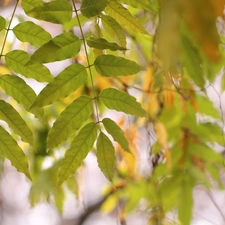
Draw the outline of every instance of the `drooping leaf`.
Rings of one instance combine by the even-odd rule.
[[[63,98],[67,96],[71,93],[76,90],[86,82],[87,78],[87,74],[86,69],[83,65],[79,64],[72,64],[62,71],[59,75],[55,77],[55,79],[44,88],[37,97],[37,98],[33,104],[32,107],[38,107],[48,105]]]
[[[98,138],[97,143],[97,155],[98,165],[101,170],[105,176],[108,180],[112,181],[114,174],[114,169],[116,160],[114,147],[113,146],[109,138],[102,132],[101,132]]]
[[[26,142],[27,142],[31,145],[33,145],[33,136],[32,132],[26,123],[17,111],[9,104],[2,100],[0,100],[0,120],[3,120],[8,123],[8,124],[14,131],[16,133],[21,136],[21,139]]]
[[[149,34],[143,26],[141,22],[138,18],[131,15],[131,13],[118,2],[114,0],[109,0],[106,8],[105,9],[106,14],[110,16],[116,20],[119,23],[129,29],[132,29],[133,31],[145,34]]]
[[[42,4],[44,2],[41,0],[22,0],[22,1],[21,5],[23,9],[25,12],[25,13],[29,12],[29,11],[37,6]]]
[[[33,78],[39,82],[48,82],[52,81],[54,77],[53,76],[50,72],[48,68],[43,65],[39,63],[26,66],[26,63],[30,60],[30,56],[27,52],[20,50],[14,50],[10,52],[9,52],[5,55],[5,59],[7,64],[9,68],[22,75],[28,78]]]
[[[75,172],[80,166],[83,161],[86,157],[88,153],[91,149],[97,137],[97,131],[96,124],[94,123],[90,123],[84,126],[79,133],[72,142],[70,148],[66,151],[65,156],[62,160],[59,168],[58,177],[58,185],[60,185],[71,176],[75,173]]]
[[[6,21],[4,17],[0,16],[0,31],[4,30],[6,26]]]
[[[71,20],[72,16],[72,8],[71,4],[67,1],[63,0],[59,0],[55,1],[47,2],[42,2],[42,4],[39,4],[31,9],[31,10],[27,12],[28,15],[37,19],[46,21],[58,24],[62,24],[67,22]]]
[[[135,98],[127,93],[127,92],[120,91],[112,88],[107,88],[109,89],[105,89],[100,93],[99,97],[103,103],[104,103],[107,108],[117,110],[115,111],[120,111],[125,113],[142,117],[146,116],[146,113],[144,109],[142,108],[140,103],[136,101],[136,98]]]
[[[0,126],[0,151],[3,156],[11,161],[12,164],[18,171],[24,173],[31,181],[31,177],[28,168],[28,164],[27,159],[23,151],[18,145],[16,141],[11,137],[11,135]]]
[[[129,144],[126,138],[124,137],[124,133],[122,129],[112,120],[108,118],[104,118],[102,122],[107,132],[113,137],[114,141],[118,142],[120,145],[125,151],[130,152],[129,148]]]
[[[139,72],[140,72],[141,68],[136,62],[126,59],[125,58],[111,55],[99,55],[94,62],[95,70],[96,68],[97,72],[103,76],[109,77],[110,76],[125,76],[135,74]]]
[[[3,75],[1,76],[0,77],[0,85],[3,90],[10,96],[12,97],[28,111],[33,103],[36,97],[36,95],[32,88],[25,83],[22,79],[16,76],[10,75]],[[34,109],[29,111],[39,118],[43,119],[43,109]]]
[[[23,42],[28,42],[32,45],[37,46],[41,46],[47,42],[52,38],[50,34],[41,27],[38,25],[30,21],[27,21],[20,23],[13,28],[13,32],[18,39]]]
[[[144,10],[149,10],[151,9],[150,5],[150,1],[146,0],[136,1],[138,0],[118,0],[121,2],[127,5],[129,5],[135,8],[146,9]]]
[[[72,102],[60,115],[55,122],[49,132],[49,134],[47,140],[47,146],[50,150],[51,149],[55,147],[65,141],[75,130],[79,129],[92,113],[92,105],[91,98],[90,98],[86,96],[82,96]]]
[[[116,20],[109,16],[103,15],[101,15],[102,23],[103,26],[106,31],[118,45],[124,48],[126,48],[126,37],[122,28],[118,22]]]
[[[55,37],[35,51],[30,60],[27,64],[42,63],[46,63],[64,60],[76,56],[79,51],[81,46],[81,42],[78,37],[73,34],[69,32],[65,32]]]
[[[111,43],[106,40],[103,38],[98,38],[90,37],[87,41],[88,46],[94,48],[102,50],[106,49],[110,49],[112,51],[123,50],[127,50],[124,48],[119,46],[115,43]]]
[[[80,11],[81,9],[81,13],[86,17],[89,18],[97,15],[102,11],[103,11],[107,4],[107,0],[83,0],[81,6]]]

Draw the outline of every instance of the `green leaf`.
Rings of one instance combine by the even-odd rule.
[[[72,7],[70,3],[68,1],[64,0],[56,0],[58,1],[44,2],[40,5],[39,4],[26,13],[28,14],[28,15],[37,19],[46,21],[58,24],[62,24],[67,22],[71,20],[72,16]]]
[[[135,8],[138,8],[147,10],[151,9],[150,5],[150,1],[146,0],[136,1],[138,0],[118,0],[121,2],[127,5],[129,5]]]
[[[118,45],[124,48],[126,48],[126,37],[122,28],[118,22],[116,20],[109,16],[101,15],[102,23],[103,26],[106,31]]]
[[[119,91],[115,89],[111,88],[107,88],[109,89],[105,89],[100,93],[99,98],[100,98],[107,108],[117,110],[115,111],[120,111],[128,114],[135,115],[141,117],[145,117],[146,115],[146,113],[144,109],[142,108],[140,103],[136,101],[136,98],[135,98],[127,93],[128,92]]]
[[[58,186],[60,185],[66,180],[74,174],[75,172],[80,166],[83,161],[86,157],[88,153],[91,149],[92,148],[97,137],[97,131],[96,124],[94,123],[88,123],[84,128],[83,127],[79,133],[72,142],[70,147],[66,152],[65,156],[62,160],[59,168],[58,177]]]
[[[109,138],[102,132],[101,132],[98,138],[97,143],[97,155],[98,165],[101,170],[105,176],[108,180],[112,181],[114,174],[114,169],[116,161],[115,152],[114,148]]]
[[[23,42],[28,42],[32,45],[37,46],[41,46],[47,42],[52,38],[50,34],[41,27],[30,21],[26,21],[20,23],[16,26],[13,28],[13,32],[18,39]]]
[[[112,51],[122,50],[126,50],[127,49],[119,46],[115,43],[111,43],[106,40],[102,38],[98,38],[90,37],[87,41],[88,46],[94,48],[102,50],[106,49],[110,49]]]
[[[65,197],[66,197],[64,191],[62,187],[58,187],[55,191],[54,194],[54,198],[55,204],[57,208],[57,209],[60,213],[62,215],[64,207]]]
[[[30,60],[30,56],[28,53],[21,50],[14,50],[12,51],[7,53],[5,57],[6,62],[8,67],[17,73],[18,73],[28,78],[33,78],[39,82],[48,82],[52,81],[54,77],[51,74],[48,68],[43,65],[39,63],[26,66],[26,63]]]
[[[10,75],[4,75],[0,76],[0,85],[3,90],[10,96],[12,97],[28,111],[36,98],[36,95],[32,88],[25,83],[22,79],[16,76]],[[39,118],[43,119],[43,109],[35,109],[29,111]]]
[[[88,18],[93,17],[97,15],[102,11],[103,11],[107,4],[107,0],[83,0],[81,6],[80,11],[81,9],[81,12],[84,16]]]
[[[100,75],[108,77],[113,76],[125,76],[135,74],[139,72],[140,72],[141,68],[136,62],[126,59],[125,58],[111,55],[101,55],[97,57],[94,63],[95,68]]]
[[[115,122],[108,118],[104,118],[102,122],[107,132],[113,137],[114,141],[118,142],[123,149],[128,152],[130,152],[129,148],[129,144],[127,140],[124,136],[124,132],[123,131]]]
[[[22,118],[18,112],[9,104],[2,100],[0,100],[0,120],[3,120],[8,123],[8,124],[14,131],[16,133],[21,136],[22,141],[24,141],[30,144],[31,145],[33,145],[33,136],[32,132],[26,123]]]
[[[129,29],[132,29],[133,31],[145,34],[149,34],[143,26],[141,22],[138,18],[131,15],[131,13],[118,2],[114,0],[109,0],[106,8],[105,9],[106,14],[110,16],[116,20],[119,23]]]
[[[79,129],[92,113],[92,105],[91,98],[90,98],[86,96],[82,96],[72,102],[60,115],[55,122],[49,132],[49,134],[47,140],[47,146],[50,150],[63,142],[68,139],[69,135],[70,135],[75,132],[74,131]]]
[[[28,168],[28,164],[27,159],[23,151],[18,145],[16,141],[11,137],[11,135],[0,126],[0,151],[3,156],[4,157],[10,160],[12,164],[18,171],[23,173],[31,180],[30,174]]]
[[[86,69],[83,65],[79,64],[72,64],[65,69],[55,77],[55,79],[44,88],[37,97],[35,101],[32,106],[32,108],[35,107],[46,106],[67,96],[71,93],[76,90],[86,82],[87,78],[87,74]]]
[[[6,27],[6,21],[4,17],[0,16],[0,31],[4,30]]]
[[[81,42],[78,37],[73,34],[69,32],[65,32],[55,37],[35,51],[30,60],[27,64],[42,63],[46,63],[64,60],[76,56],[79,51],[81,46]]]
[[[41,0],[22,0],[22,1],[21,5],[23,9],[25,12],[26,13],[37,6],[43,4],[43,1]]]

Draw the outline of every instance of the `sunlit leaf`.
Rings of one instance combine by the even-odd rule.
[[[55,204],[58,210],[62,215],[64,207],[65,196],[66,198],[65,193],[62,187],[58,187],[55,191],[54,194],[54,198]]]
[[[80,9],[82,14],[88,18],[98,15],[101,11],[103,11],[107,4],[107,0],[83,0],[81,5],[81,9]]]
[[[102,132],[101,132],[98,138],[97,143],[97,155],[98,165],[101,170],[105,176],[108,180],[112,181],[114,174],[114,169],[116,160],[114,147],[113,146],[109,138]]]
[[[11,161],[12,165],[20,172],[24,173],[30,180],[31,178],[28,168],[28,164],[27,159],[23,151],[18,145],[16,141],[11,137],[11,135],[0,126],[0,151],[3,156]]]
[[[125,76],[135,74],[139,72],[140,72],[141,68],[136,62],[126,59],[125,58],[111,55],[101,55],[97,57],[94,63],[95,69],[96,67],[97,72],[103,76],[108,76],[106,77],[113,76]]]
[[[126,37],[124,33],[123,29],[119,23],[114,19],[112,17],[104,15],[101,15],[102,23],[103,26],[106,31],[118,45],[124,48],[126,48]]]
[[[68,139],[69,135],[71,135],[75,130],[79,129],[92,113],[92,103],[90,98],[86,96],[82,96],[75,100],[62,112],[53,125],[54,126],[50,129],[47,141],[47,146],[50,150],[63,142]]]
[[[80,64],[72,64],[65,69],[55,77],[55,79],[51,82],[42,90],[33,104],[32,107],[38,107],[48,105],[63,98],[67,96],[71,93],[76,90],[85,83],[87,79],[87,75],[86,68]]]
[[[71,4],[67,1],[63,0],[58,0],[56,1],[46,2],[42,2],[42,4],[40,6],[39,4],[31,9],[31,10],[27,12],[28,15],[37,19],[46,21],[54,23],[61,24],[65,23],[71,20],[72,16],[72,8]]]
[[[150,1],[146,0],[136,1],[138,0],[118,0],[121,2],[127,5],[129,5],[136,8],[144,9],[148,10],[151,9],[150,5]]]
[[[16,133],[21,136],[22,140],[29,143],[29,144],[33,145],[33,136],[32,132],[26,123],[17,111],[9,104],[2,100],[0,100],[0,120],[3,120],[8,123],[8,124],[14,131]]]
[[[127,93],[128,92],[119,91],[115,89],[111,88],[107,88],[109,89],[105,89],[100,93],[99,97],[103,103],[104,103],[107,108],[117,110],[115,111],[120,111],[125,113],[142,117],[146,116],[146,113],[144,109],[142,108],[140,103],[136,101],[136,98],[135,98]]]
[[[106,14],[110,16],[116,20],[119,23],[129,29],[131,29],[136,32],[139,32],[144,34],[148,34],[148,33],[144,27],[141,22],[138,18],[131,15],[131,13],[118,2],[114,0],[109,0],[106,8],[105,9]]]
[[[4,17],[0,16],[0,31],[4,30],[6,26],[6,21]]]
[[[71,176],[75,173],[75,172],[80,166],[83,161],[86,157],[88,153],[91,149],[97,137],[97,131],[96,124],[94,123],[88,123],[84,128],[83,127],[79,133],[72,142],[70,147],[66,152],[65,156],[62,160],[59,168],[58,177],[58,185],[60,185]]]
[[[104,118],[102,122],[107,132],[112,136],[114,140],[120,144],[120,145],[125,151],[130,152],[129,148],[129,144],[127,140],[124,136],[124,133],[120,127],[112,120],[108,118]]]
[[[2,75],[4,76],[0,76],[0,85],[3,90],[10,96],[12,97],[28,111],[33,103],[36,97],[36,95],[32,88],[25,83],[22,79],[16,76],[10,75]],[[39,118],[43,118],[43,109],[34,109],[29,111],[33,113],[34,114]]]
[[[44,44],[50,40],[52,38],[50,34],[41,27],[30,21],[27,21],[20,23],[13,28],[13,32],[20,41],[24,42],[28,42],[32,45],[36,46],[40,46]]]
[[[64,60],[76,56],[79,51],[81,46],[81,42],[78,37],[73,34],[69,32],[65,32],[55,37],[35,51],[30,60],[27,64],[42,63],[46,63]]]
[[[43,65],[39,63],[26,66],[26,63],[30,60],[30,56],[27,52],[20,50],[14,50],[12,51],[7,53],[5,57],[6,62],[9,68],[22,75],[28,78],[33,78],[39,82],[48,82],[52,81],[54,77],[51,74],[48,68]]]
[[[22,0],[22,1],[21,5],[23,9],[25,12],[26,13],[32,9],[38,6],[38,5],[42,5],[43,1],[41,0]]]
[[[124,48],[119,46],[115,43],[111,43],[106,40],[102,38],[96,38],[90,37],[87,41],[88,46],[94,48],[102,50],[106,49],[110,49],[112,51],[123,50],[127,50]]]

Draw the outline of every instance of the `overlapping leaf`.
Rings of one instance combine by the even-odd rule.
[[[112,109],[123,112],[128,114],[144,117],[146,114],[145,110],[142,108],[140,103],[136,101],[136,98],[135,98],[127,93],[127,92],[120,91],[112,88],[107,88],[109,89],[105,89],[100,93],[99,97],[103,103],[104,103],[107,108]]]
[[[102,132],[101,132],[98,138],[97,143],[97,155],[98,165],[101,170],[105,176],[108,180],[112,181],[114,174],[114,169],[116,160],[114,147],[113,146],[109,138]]]
[[[64,60],[76,56],[79,51],[81,46],[81,42],[78,37],[73,34],[69,32],[65,32],[55,37],[35,51],[30,60],[27,64],[42,63],[46,63]]]
[[[42,90],[33,104],[32,107],[38,107],[48,105],[63,98],[67,96],[71,93],[76,90],[86,82],[87,76],[86,68],[80,64],[73,64],[69,66],[64,70],[50,83]]]
[[[4,75],[0,76],[0,85],[3,90],[10,96],[12,97],[28,111],[36,98],[36,95],[32,88],[25,83],[22,79],[16,76],[10,75]],[[43,109],[34,109],[29,111],[36,115],[35,116],[42,119],[43,117]]]
[[[88,153],[91,149],[97,137],[97,131],[96,124],[94,123],[89,123],[83,128],[82,129],[72,142],[70,147],[66,152],[65,156],[62,160],[59,168],[58,177],[58,185],[60,185],[71,176],[75,173],[75,172],[80,166],[82,162],[86,157]]]
[[[106,8],[105,9],[106,14],[110,16],[116,20],[119,23],[129,29],[131,29],[136,32],[139,32],[145,34],[149,34],[143,26],[141,22],[138,18],[131,15],[131,13],[118,2],[114,0],[109,0]]]
[[[30,11],[32,9],[38,6],[39,5],[40,5],[44,2],[41,0],[22,0],[22,1],[21,5],[23,9],[25,12],[26,13]]]
[[[121,2],[127,5],[129,5],[136,8],[144,9],[149,10],[151,9],[150,5],[150,1],[146,0],[136,1],[138,0],[118,0]]]
[[[112,120],[108,118],[104,118],[102,122],[107,132],[113,137],[114,141],[118,142],[123,149],[128,152],[130,152],[129,148],[129,144],[127,140],[124,136],[124,133],[120,127]]]
[[[96,68],[97,72],[103,76],[109,77],[110,76],[125,76],[135,74],[139,72],[140,72],[141,68],[136,62],[126,59],[125,58],[111,55],[99,55],[94,62],[95,70]]]
[[[41,64],[40,63],[29,65],[26,66],[26,63],[30,60],[30,56],[28,53],[21,50],[14,50],[12,51],[7,53],[5,57],[6,62],[9,68],[22,75],[28,78],[33,78],[38,81],[41,82],[48,82],[52,81],[54,77],[51,74],[48,68]]]
[[[115,43],[111,43],[106,40],[103,38],[96,38],[90,37],[87,41],[88,46],[94,48],[102,50],[106,49],[110,49],[112,51],[122,50],[126,50],[127,49],[119,46]]]
[[[86,96],[82,96],[72,102],[60,115],[55,122],[49,133],[47,140],[47,147],[51,149],[55,147],[65,141],[75,130],[79,129],[92,113],[92,103],[90,98]]]
[[[102,11],[103,11],[107,4],[107,0],[83,0],[81,5],[81,9],[80,9],[82,14],[86,17],[89,18],[97,15]]]
[[[26,142],[27,142],[31,145],[33,145],[33,136],[32,132],[26,123],[17,111],[9,104],[2,100],[0,100],[0,120],[3,120],[8,123],[8,124],[14,131],[16,133],[21,136],[21,139]]]
[[[32,10],[28,11],[27,12],[28,15],[37,19],[46,21],[58,24],[62,24],[67,22],[71,20],[72,16],[72,8],[71,4],[67,1],[63,0],[58,0],[56,1],[46,2],[42,2],[42,4],[39,4],[31,9]]]
[[[0,30],[1,32],[4,28],[5,30],[6,25],[6,21],[4,17],[0,16]]]
[[[3,156],[11,161],[12,165],[20,172],[24,173],[29,179],[31,179],[30,174],[28,168],[28,164],[27,159],[23,151],[18,145],[16,141],[11,137],[11,135],[0,126],[0,151]]]
[[[26,21],[21,23],[20,23],[13,28],[13,31],[16,36],[20,41],[24,42],[28,42],[32,45],[37,46],[41,46],[47,42],[52,38],[50,34],[41,27],[38,25],[30,21]]]

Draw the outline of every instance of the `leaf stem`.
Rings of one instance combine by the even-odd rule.
[[[97,103],[97,99],[95,87],[91,68],[92,65],[90,63],[88,54],[86,41],[84,35],[81,25],[80,19],[79,18],[78,11],[75,4],[74,0],[72,1],[73,5],[73,6],[75,10],[76,16],[78,21],[79,27],[81,33],[82,39],[84,45],[84,49],[87,60],[88,68],[91,80],[92,87],[93,91],[94,99],[93,97],[94,101],[95,109],[96,113],[97,123],[99,123],[99,115]]]
[[[12,15],[7,28],[6,27],[6,32],[3,43],[2,48],[0,54],[0,59],[1,61],[1,57],[3,56],[3,53],[5,46],[9,31],[11,30],[10,27],[12,23],[12,21],[14,17],[16,11],[19,1],[20,0],[17,0],[16,3],[16,4],[13,11]]]

